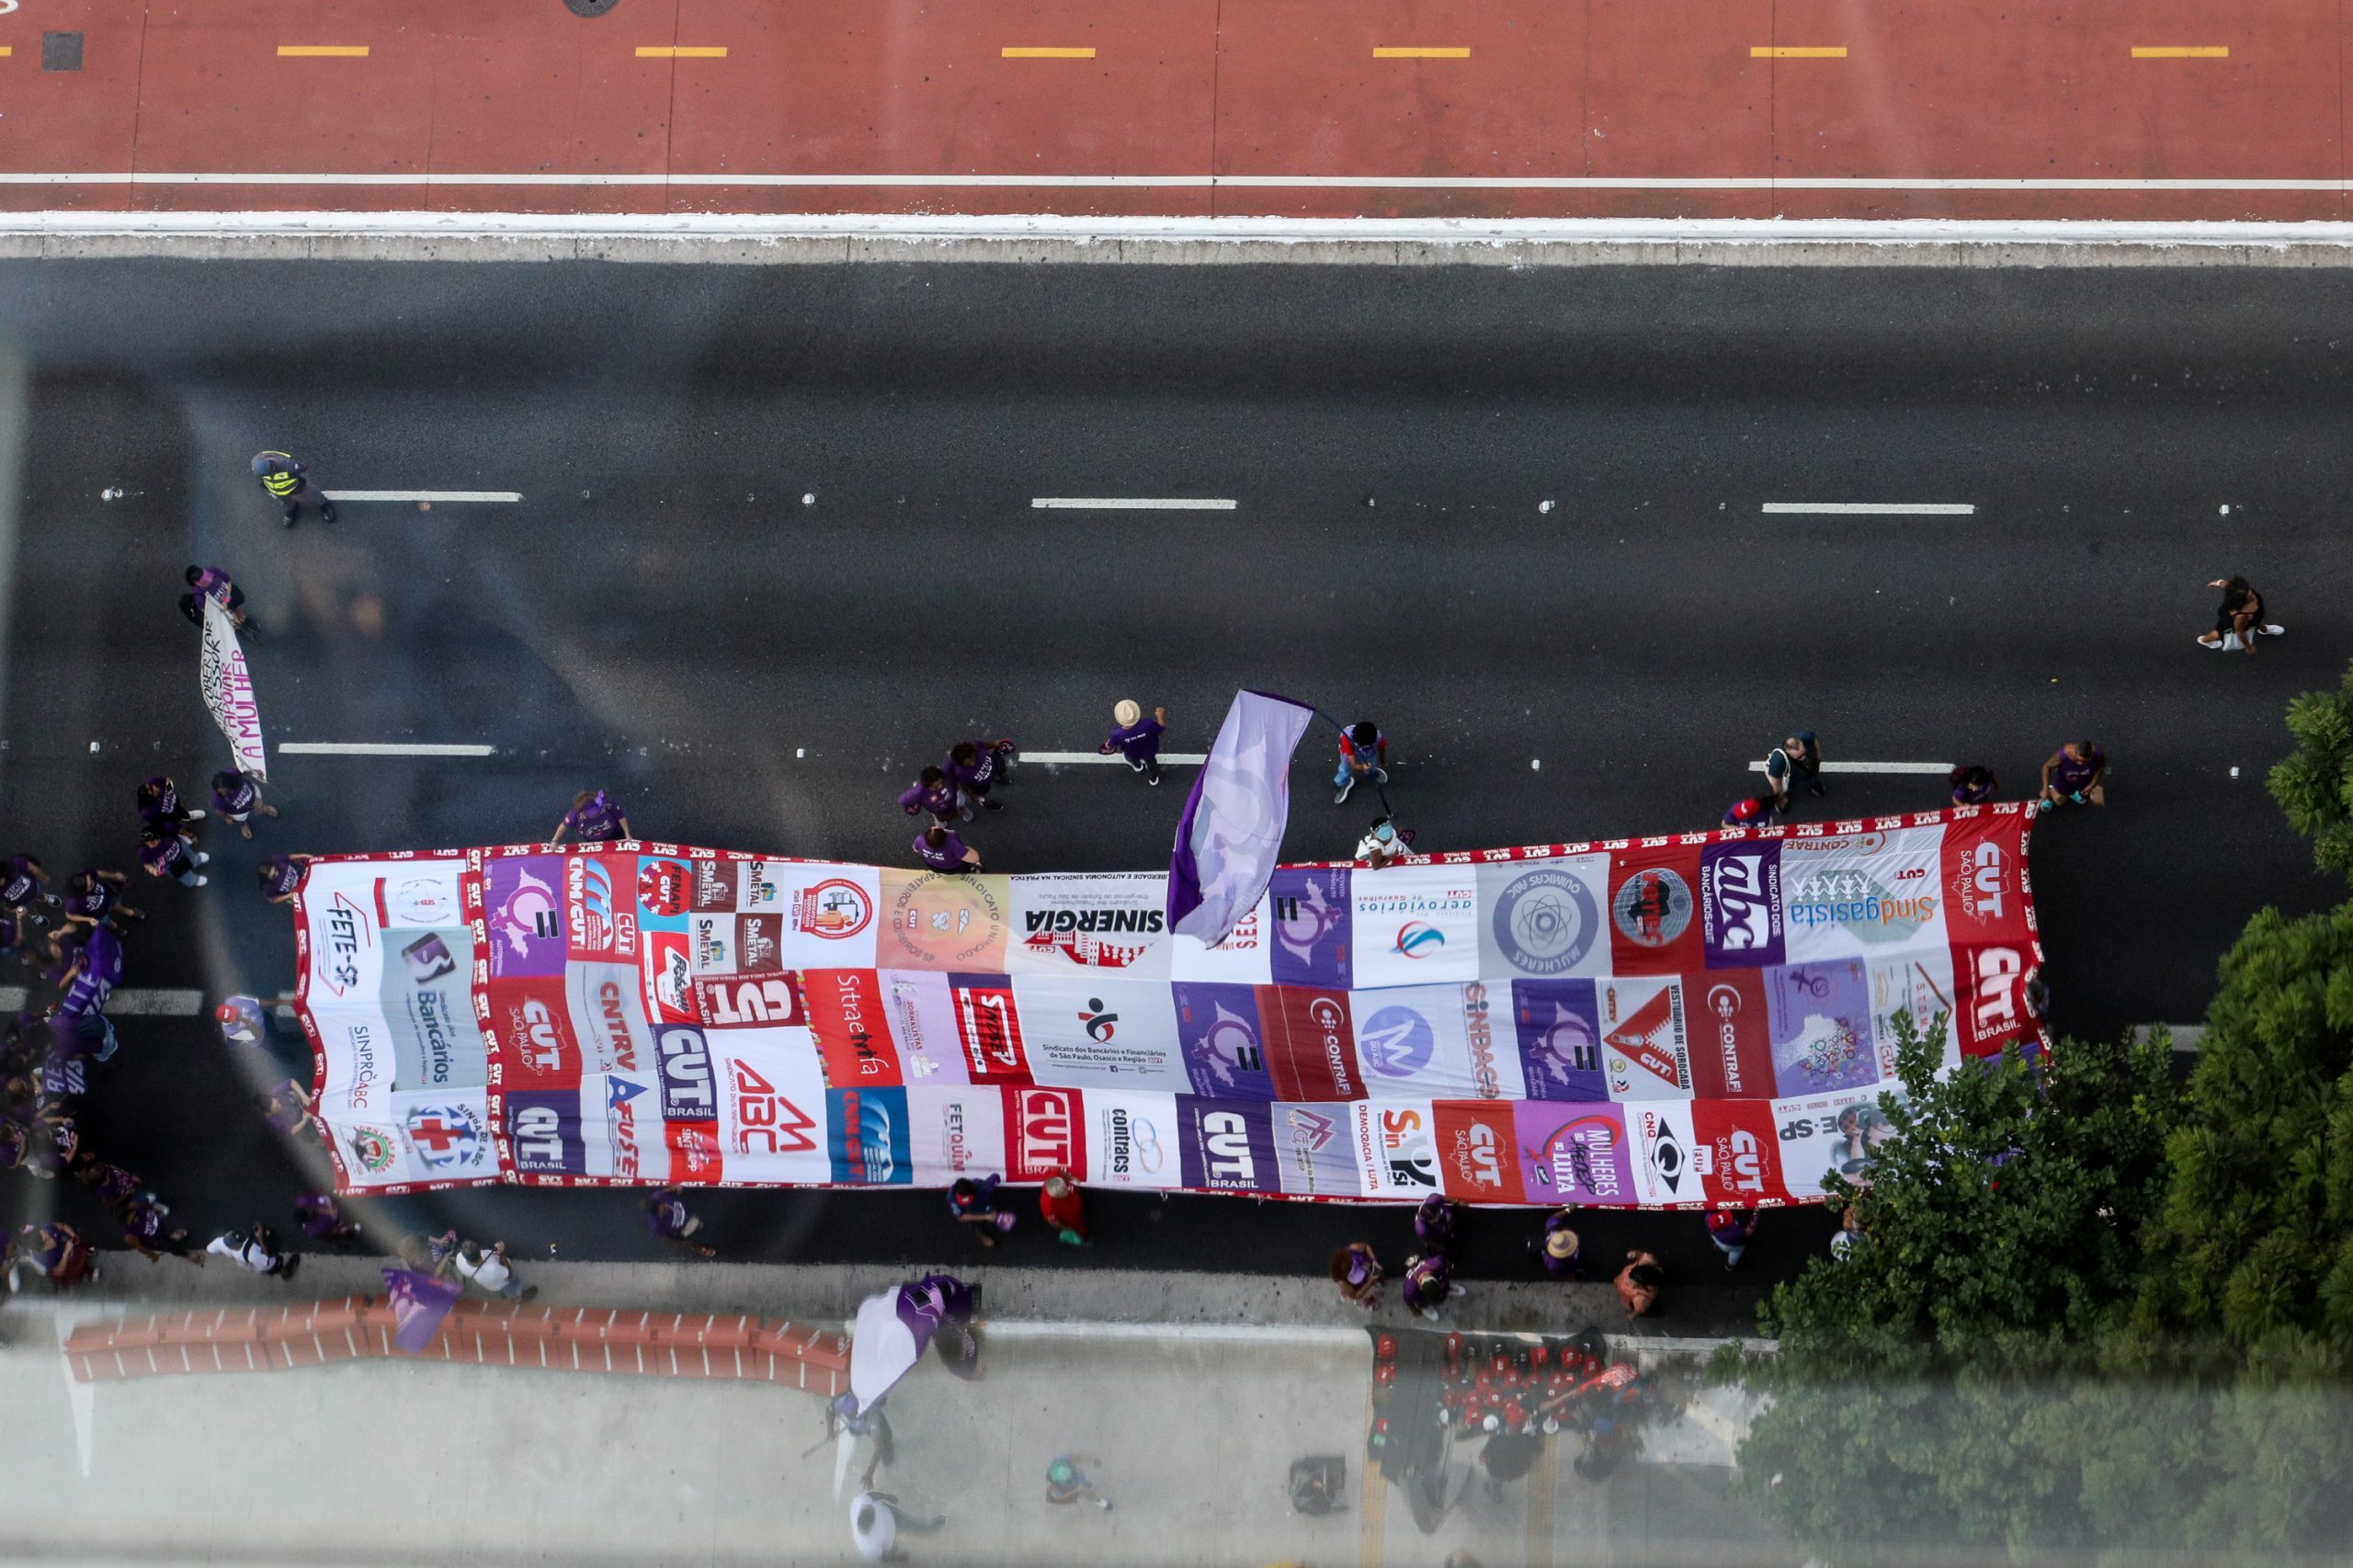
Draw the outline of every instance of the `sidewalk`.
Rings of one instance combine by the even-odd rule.
[[[114,1260],[109,1278],[162,1288],[138,1303],[22,1295],[0,1315],[0,1396],[15,1416],[0,1443],[17,1500],[0,1528],[0,1553],[97,1561],[337,1563],[404,1551],[459,1563],[855,1562],[847,1513],[867,1450],[849,1458],[840,1497],[818,1399],[767,1385],[364,1360],[301,1370],[71,1384],[56,1346],[75,1323],[114,1314],[237,1302],[273,1305],[381,1286],[371,1264],[316,1258],[294,1289],[216,1269],[150,1271]],[[1299,1282],[1129,1276],[1120,1300],[1172,1315],[1083,1321],[1052,1312],[1085,1279],[1037,1270],[970,1271],[984,1283],[985,1378],[964,1384],[926,1359],[889,1400],[898,1454],[877,1485],[949,1521],[938,1535],[903,1538],[913,1562],[1436,1564],[1459,1549],[1489,1564],[1796,1560],[1726,1492],[1748,1405],[1735,1391],[1702,1390],[1683,1414],[1651,1429],[1642,1459],[1598,1486],[1568,1473],[1572,1447],[1556,1441],[1531,1476],[1490,1503],[1472,1479],[1433,1533],[1422,1536],[1394,1489],[1367,1476],[1366,1437],[1374,1388],[1370,1335],[1334,1303],[1302,1296],[1289,1321],[1220,1320],[1211,1298],[1290,1299]],[[755,1312],[838,1330],[853,1299],[892,1282],[834,1270],[578,1266],[533,1267],[542,1302]],[[1309,1453],[1347,1456],[1348,1509],[1320,1519],[1294,1513],[1284,1492],[1290,1461]],[[1047,1461],[1075,1450],[1116,1508],[1053,1508],[1043,1500]],[[1640,1358],[1665,1360],[1670,1342],[1650,1340]]]

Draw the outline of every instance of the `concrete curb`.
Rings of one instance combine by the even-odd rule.
[[[730,214],[583,215],[324,212],[50,212],[0,214],[0,258],[550,262],[762,265],[938,262],[1007,265],[1277,265],[1553,267],[1625,266],[2035,267],[2224,267],[2300,268],[2353,267],[2353,223],[1750,220],[1332,220],[874,216],[776,217]]]
[[[1037,1337],[1068,1335],[1313,1340],[1361,1335],[1366,1327],[1420,1326],[1392,1293],[1370,1312],[1349,1307],[1324,1278],[1129,1270],[997,1267],[970,1261],[895,1268],[711,1263],[574,1264],[517,1259],[517,1276],[539,1290],[541,1306],[660,1312],[747,1313],[818,1325],[847,1324],[867,1295],[937,1268],[982,1288],[984,1318],[995,1327]],[[1469,1333],[1573,1333],[1591,1324],[1617,1340],[1670,1343],[1688,1335],[1709,1346],[1755,1332],[1753,1292],[1711,1288],[1704,1310],[1697,1291],[1671,1298],[1672,1331],[1663,1320],[1629,1324],[1609,1283],[1473,1280],[1440,1325]],[[220,1261],[200,1270],[169,1260],[151,1267],[131,1254],[100,1253],[101,1280],[62,1300],[96,1314],[297,1306],[318,1299],[381,1295],[383,1258],[309,1254],[295,1283],[254,1276]],[[57,1300],[36,1285],[9,1303],[19,1309],[46,1307]]]

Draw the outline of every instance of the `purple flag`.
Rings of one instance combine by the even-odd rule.
[[[382,1269],[396,1323],[394,1344],[406,1354],[421,1355],[435,1336],[441,1323],[462,1294],[462,1286],[414,1270],[388,1267]]]
[[[1267,889],[1278,858],[1288,810],[1288,770],[1294,749],[1315,710],[1283,697],[1246,690],[1237,694],[1190,793],[1177,828],[1167,892],[1167,914],[1172,928],[1215,947],[1248,914]]]

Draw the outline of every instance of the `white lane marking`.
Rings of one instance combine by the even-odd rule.
[[[1125,764],[1125,758],[1118,754],[1106,755],[1092,751],[1081,752],[1026,751],[1019,754],[1021,761],[1053,765],[1073,764]],[[1159,753],[1158,761],[1165,766],[1197,766],[1206,762],[1206,754],[1178,753]]]
[[[1190,498],[1108,498],[1037,497],[1030,502],[1033,509],[1133,510],[1210,510],[1229,511],[1236,509],[1237,502],[1232,499]]]
[[[497,491],[362,491],[334,490],[321,492],[327,500],[340,502],[439,502],[460,503],[517,503],[523,498],[520,493]]]
[[[1973,504],[1922,503],[1825,503],[1767,502],[1762,505],[1764,514],[1795,515],[1972,516],[1976,509]]]
[[[104,1010],[108,1016],[195,1017],[206,1011],[204,994],[200,990],[178,989],[117,988],[111,994]],[[18,986],[0,987],[0,1010],[12,1013],[25,1010],[29,1005],[28,988]]]
[[[1942,762],[1828,761],[1821,765],[1821,772],[1843,774],[1880,774],[1949,775],[1955,765]],[[1749,763],[1749,771],[1756,773],[1765,773],[1768,764],[1760,760]]]
[[[753,174],[230,173],[226,172],[0,172],[0,185],[514,187],[907,187],[959,188],[1109,187],[1391,188],[1538,190],[1866,190],[2353,192],[2353,180],[2239,178],[2069,178],[1809,176],[1476,176],[1215,175]]]
[[[495,747],[485,744],[411,743],[369,743],[290,742],[279,744],[277,748],[281,755],[396,756],[485,757],[496,755]]]

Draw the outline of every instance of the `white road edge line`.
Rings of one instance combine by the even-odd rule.
[[[282,755],[399,756],[485,757],[496,755],[496,747],[485,744],[411,743],[367,743],[289,742],[278,744],[276,749]]]
[[[1778,515],[1930,516],[1972,516],[1976,509],[1973,504],[1915,503],[1822,503],[1767,502],[1762,505],[1764,514]]]
[[[326,500],[337,502],[438,502],[460,503],[518,503],[522,498],[521,493],[498,491],[369,491],[332,490],[321,492]]]
[[[1092,751],[1079,752],[1029,751],[1018,754],[1021,761],[1052,765],[1077,764],[1125,764],[1125,758],[1118,754],[1106,755]],[[1165,753],[1159,755],[1158,761],[1165,766],[1198,766],[1205,763],[1207,754]]]
[[[1943,762],[1827,761],[1820,767],[1824,773],[1850,774],[1949,775],[1955,765]],[[1760,760],[1749,763],[1749,770],[1754,773],[1765,773],[1768,764]]]
[[[1233,511],[1238,505],[1234,499],[1191,498],[1111,498],[1038,497],[1031,500],[1032,509],[1117,510],[1204,510]]]

